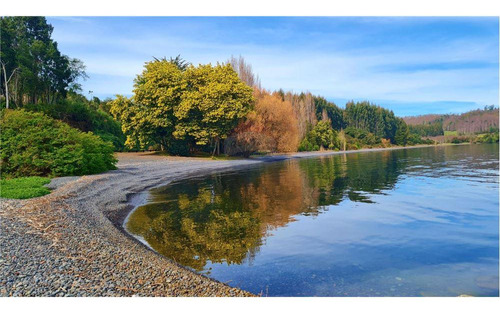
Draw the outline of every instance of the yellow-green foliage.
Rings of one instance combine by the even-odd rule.
[[[250,110],[254,102],[251,88],[242,82],[230,65],[201,65],[197,67],[191,66],[185,70],[171,61],[165,60],[158,60],[146,63],[144,71],[136,78],[134,88],[134,96],[129,99],[120,95],[112,103],[111,112],[115,118],[121,122],[123,131],[127,134],[127,145],[132,147],[138,143],[143,148],[151,144],[159,144],[166,149],[176,145],[180,139],[186,142],[193,142],[197,145],[205,145],[212,141],[223,139]]]
[[[141,74],[135,79],[134,90],[134,97],[129,99],[123,96],[119,96],[112,102],[111,109],[112,115],[122,123],[122,130],[127,136],[126,146],[133,147],[138,143],[143,148],[151,143],[158,143],[164,146],[167,146],[174,130],[174,121],[173,110],[179,103],[183,90],[182,71],[174,64],[164,60],[156,60],[145,64],[145,68]]]
[[[214,139],[224,139],[227,135],[236,125],[239,119],[243,118],[249,112],[254,101],[252,94],[253,90],[239,79],[237,74],[229,64],[213,66],[209,64],[196,67],[190,67],[185,71],[184,82],[187,88],[178,107],[173,110],[178,121],[174,134],[177,138],[193,137],[197,145],[205,145]]]

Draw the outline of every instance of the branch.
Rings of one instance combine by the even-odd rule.
[[[12,77],[16,72],[19,68],[20,67],[16,67],[12,72],[10,76],[9,77],[9,78],[6,83],[7,84],[9,83]]]
[[[12,72],[8,79],[6,77],[7,73],[5,67],[6,64],[1,59],[0,62],[2,66],[5,78],[6,79],[5,84],[8,84],[10,81],[12,77],[16,72],[18,69],[19,71],[19,67],[16,67]]]

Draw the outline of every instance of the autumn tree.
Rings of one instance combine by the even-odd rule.
[[[307,92],[298,94],[290,92],[279,91],[275,93],[282,96],[283,100],[291,103],[293,111],[295,116],[298,120],[298,124],[299,138],[303,138],[307,132],[307,126],[315,126],[318,120],[316,113],[316,109],[314,97],[311,93]]]
[[[260,91],[256,89],[254,93],[256,99],[255,110],[249,113],[245,121],[240,123],[231,136],[230,141],[227,145],[226,152],[230,154],[240,153],[247,156],[252,152],[259,150],[278,152],[287,152],[296,151],[299,140],[297,119],[290,103],[282,100],[280,96],[266,91]]]

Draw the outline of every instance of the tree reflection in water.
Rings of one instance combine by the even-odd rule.
[[[421,150],[402,150],[327,156],[263,164],[256,168],[216,174],[199,179],[186,180],[151,191],[151,203],[139,207],[130,217],[126,227],[131,233],[141,236],[157,251],[183,265],[202,271],[208,262],[234,264],[240,264],[247,260],[251,261],[268,236],[276,229],[288,225],[297,214],[315,216],[346,199],[363,203],[373,203],[371,197],[394,188],[399,177],[405,173],[422,167],[422,161],[426,164],[443,164],[449,151],[453,154],[453,149],[430,149]]]

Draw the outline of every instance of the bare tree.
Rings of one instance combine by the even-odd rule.
[[[246,62],[242,56],[240,55],[238,59],[233,56],[227,61],[233,68],[238,75],[240,79],[244,82],[249,86],[261,90],[261,83],[259,77],[253,73],[252,66]]]
[[[8,78],[7,77],[7,73],[6,69],[5,64],[4,62],[0,60],[1,65],[2,67],[2,71],[4,75],[5,91],[6,103],[6,107],[8,110],[9,106],[9,90],[8,85],[13,76],[17,71],[19,68],[20,67],[15,68],[12,72]]]

